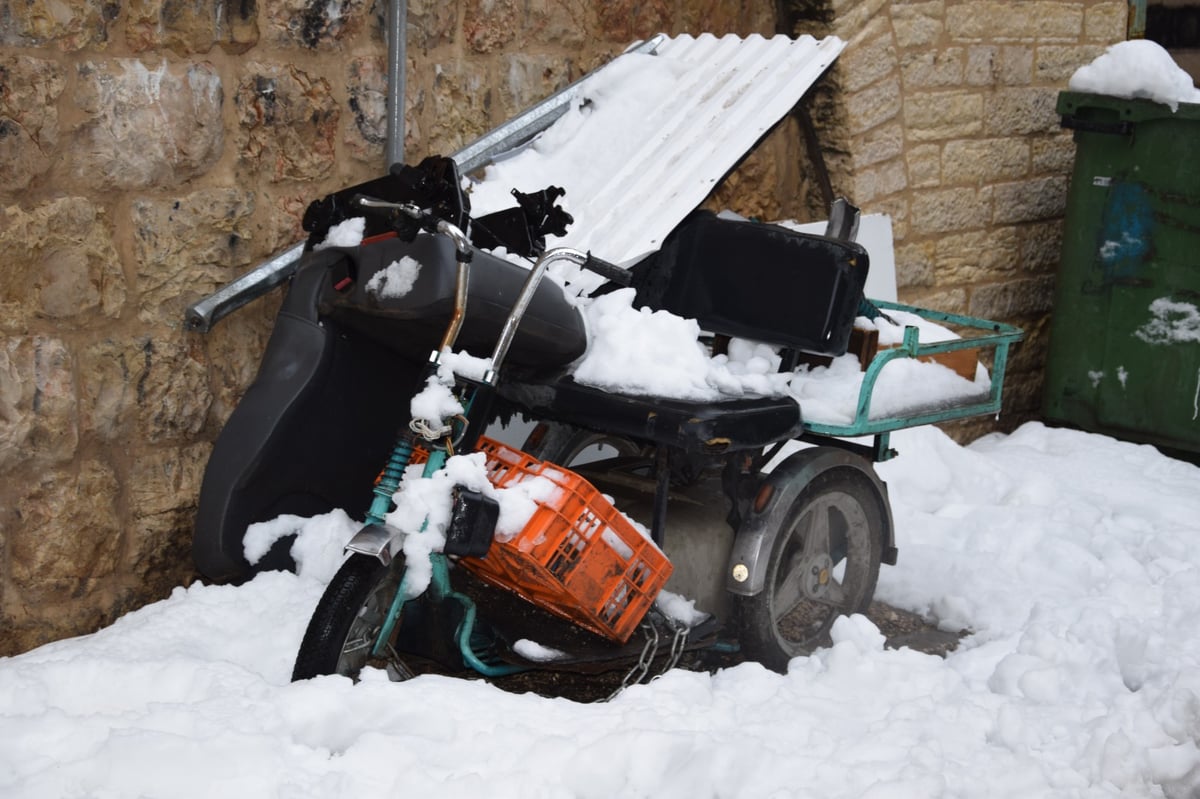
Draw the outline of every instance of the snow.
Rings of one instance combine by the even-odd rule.
[[[664,312],[632,308],[634,290],[624,289],[583,302],[590,335],[589,349],[573,369],[574,378],[582,383],[618,392],[706,400],[746,396],[790,395],[799,401],[806,421],[844,425],[853,422],[863,378],[863,368],[857,356],[848,354],[835,358],[829,366],[803,366],[792,373],[779,373],[781,358],[774,348],[738,338],[731,341],[727,354],[711,355],[697,340],[701,330],[696,322]],[[932,406],[979,399],[991,386],[988,372],[980,365],[973,380],[965,379],[943,365],[904,358],[892,361],[880,371],[868,417],[878,419]],[[878,330],[881,346],[901,343],[905,326],[917,327],[921,344],[942,341],[959,337],[948,329],[908,312],[890,311],[894,324],[882,318],[871,321],[861,317],[855,324]]]
[[[575,379],[582,383],[612,390],[638,394],[654,394],[694,399],[714,399],[721,393],[707,381],[709,357],[698,341],[700,329],[695,320],[684,319],[667,312],[633,308],[634,289],[622,289],[599,297],[587,304],[585,315],[588,324],[589,346],[583,357],[573,368]]]
[[[362,243],[365,232],[366,217],[353,217],[331,227],[323,241],[315,245],[313,249],[318,250],[334,247],[354,247]]]
[[[1148,308],[1152,318],[1134,332],[1136,337],[1152,345],[1164,345],[1200,342],[1200,310],[1194,304],[1174,301],[1168,298],[1160,298],[1153,301]]]
[[[563,658],[566,653],[540,644],[528,639],[520,639],[513,644],[513,650],[519,655],[527,660],[535,662],[547,662]]]
[[[961,401],[978,400],[988,392],[990,379],[984,367],[978,365],[975,380],[966,380],[944,365],[901,358],[891,362],[879,373],[867,418],[873,420],[902,416],[935,407],[945,407]],[[853,422],[862,382],[862,374],[857,356],[847,355],[836,359],[827,367],[814,367],[799,374],[792,384],[793,395],[798,399],[806,422],[836,425],[847,425]]]
[[[426,386],[411,398],[409,410],[412,418],[420,421],[436,431],[444,420],[463,414],[464,409],[451,390],[455,383],[455,375],[480,381],[492,367],[491,359],[475,357],[467,353],[444,350],[439,356],[437,372],[427,379]]]
[[[1200,103],[1200,94],[1194,86],[1190,75],[1179,67],[1170,55],[1160,44],[1144,39],[1117,42],[1089,64],[1078,69],[1072,76],[1068,84],[1070,90],[1132,99],[1139,98],[1148,99],[1168,105],[1172,111],[1177,111],[1179,103]]]
[[[383,299],[392,299],[404,297],[411,291],[419,275],[421,264],[410,256],[404,256],[400,260],[393,262],[370,278],[366,285],[366,290],[370,295]]]
[[[694,627],[708,618],[708,614],[695,609],[695,600],[689,599],[681,595],[662,589],[655,601],[656,608],[665,616],[689,628]]]
[[[1141,446],[1031,423],[1010,436],[992,435],[964,449],[931,427],[899,432],[891,439],[902,455],[879,468],[891,489],[901,561],[881,571],[879,598],[970,634],[945,660],[908,649],[888,650],[875,626],[861,616],[838,622],[832,647],[793,661],[785,676],[748,663],[711,674],[676,671],[595,706],[502,691],[483,682],[430,676],[395,684],[373,670],[358,685],[338,676],[288,684],[293,659],[306,622],[338,558],[305,558],[299,575],[269,572],[239,587],[191,585],[92,634],[0,660],[0,795],[7,797],[318,797],[350,795],[537,797],[949,797],[953,796],[1192,797],[1200,787],[1200,550],[1200,470]],[[303,525],[301,544],[314,552],[340,548],[348,521],[324,516]]]
[[[576,219],[572,229],[587,229],[605,215],[608,208],[594,207],[587,200],[597,195],[614,174],[620,173],[628,161],[628,155],[659,135],[661,120],[652,114],[631,114],[628,109],[652,106],[665,94],[669,94],[688,70],[688,65],[670,59],[627,52],[590,78],[587,97],[570,105],[565,115],[532,141],[527,148],[487,166],[482,179],[469,184],[472,215],[481,216],[514,206],[511,188],[529,192],[554,184],[567,189],[561,205]],[[579,158],[579,153],[589,153],[589,158]]]

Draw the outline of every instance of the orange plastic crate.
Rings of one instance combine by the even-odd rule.
[[[516,593],[540,607],[612,640],[627,642],[673,571],[669,559],[588,482],[568,469],[539,461],[528,454],[483,437],[478,448],[486,454],[489,480],[500,489],[533,477],[544,477],[560,488],[552,502],[541,503],[523,530],[509,541],[494,541],[485,558],[461,558],[459,563],[477,576]]]

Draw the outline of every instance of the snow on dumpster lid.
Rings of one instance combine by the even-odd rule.
[[[472,214],[478,216],[515,205],[510,189],[531,192],[554,184],[567,189],[563,205],[576,219],[564,237],[549,237],[548,246],[572,246],[625,265],[660,247],[665,236],[709,195],[714,186],[760,138],[793,107],[845,47],[838,38],[737,36],[666,37],[653,55],[627,52],[580,82],[569,111],[528,145],[494,160],[471,189]]]

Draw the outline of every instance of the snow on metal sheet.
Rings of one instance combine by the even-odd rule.
[[[509,190],[533,191],[552,184],[566,188],[564,204],[576,220],[565,237],[552,239],[549,246],[566,245],[590,251],[607,260],[628,264],[659,248],[664,237],[709,194],[714,186],[798,101],[845,47],[839,38],[712,36],[666,38],[654,54],[626,53],[579,83],[569,111],[528,145],[494,161],[472,187],[472,214],[479,215],[514,205]]]

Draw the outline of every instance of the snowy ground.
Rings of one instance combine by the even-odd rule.
[[[1145,447],[1034,425],[963,448],[930,427],[896,435],[900,458],[880,468],[892,491],[901,562],[882,571],[879,598],[973,633],[945,660],[905,649],[884,651],[880,633],[862,616],[839,625],[834,647],[794,661],[786,676],[747,663],[712,675],[677,671],[601,705],[506,693],[484,683],[429,676],[395,685],[374,674],[358,686],[335,676],[289,685],[292,657],[349,522],[335,517],[311,526],[305,574],[264,574],[242,588],[192,585],[93,634],[0,661],[0,795],[7,797],[313,797],[393,795],[455,797],[879,797],[1197,796],[1200,786],[1200,553],[1200,470]]]

